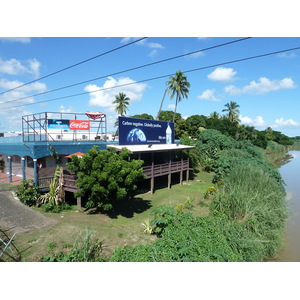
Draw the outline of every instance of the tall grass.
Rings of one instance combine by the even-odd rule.
[[[216,195],[211,207],[211,213],[223,213],[228,217],[230,221],[240,223],[242,236],[239,238],[244,242],[253,242],[256,248],[261,248],[261,260],[269,259],[276,254],[281,246],[282,239],[287,213],[287,209],[285,201],[285,192],[283,185],[279,184],[277,180],[267,172],[256,166],[248,165],[247,167],[242,165],[237,165],[232,167],[230,172],[227,177],[224,185],[220,192]]]

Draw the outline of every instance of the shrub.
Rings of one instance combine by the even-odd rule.
[[[22,180],[21,184],[18,189],[17,188],[16,194],[22,203],[29,206],[33,206],[37,204],[37,201],[40,195],[38,191],[38,188],[34,186],[34,181],[31,179],[27,179],[29,180]]]
[[[52,262],[91,262],[104,261],[104,258],[102,254],[102,242],[97,239],[92,237],[92,233],[88,227],[85,230],[84,237],[81,231],[75,240],[70,252],[67,255],[61,252],[52,256],[45,256],[43,261]]]
[[[155,217],[154,218],[150,223],[153,229],[153,232],[160,236],[163,232],[165,228],[173,222],[176,214],[176,212],[172,207],[166,206],[159,206],[159,207],[151,212],[151,215]]]
[[[58,213],[63,212],[61,211],[65,211],[76,210],[73,208],[75,207],[68,204],[69,203],[64,203],[59,205],[55,205],[52,203],[46,203],[41,206],[44,210],[45,212]]]
[[[128,161],[129,149],[124,149],[118,153],[116,149],[104,150],[98,150],[98,146],[93,146],[81,159],[76,156],[72,156],[72,161],[66,165],[70,170],[76,173],[77,177],[76,185],[79,187],[79,191],[75,193],[75,197],[82,197],[86,196],[88,200],[86,206],[89,208],[96,207],[100,207],[107,211],[112,210],[114,202],[127,199],[131,196],[137,187],[137,183],[144,178],[142,167],[143,161],[141,160],[134,160]]]

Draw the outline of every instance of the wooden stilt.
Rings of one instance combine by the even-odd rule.
[[[154,152],[152,152],[151,156],[152,160],[151,169],[151,176],[150,189],[152,195],[154,192]]]
[[[168,189],[172,188],[171,187],[171,152],[169,152],[169,167],[168,182]]]
[[[180,178],[180,185],[182,185],[183,175],[183,170],[182,172],[183,166],[183,157],[181,160],[181,165]]]
[[[77,210],[80,211],[81,211],[82,208],[81,203],[81,197],[77,197]]]

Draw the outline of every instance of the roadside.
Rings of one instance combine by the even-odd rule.
[[[58,222],[56,220],[48,217],[43,216],[42,214],[28,207],[19,201],[18,197],[15,197],[13,191],[0,191],[0,228],[3,229],[8,230],[12,233],[23,233],[32,231],[36,229],[56,224]]]

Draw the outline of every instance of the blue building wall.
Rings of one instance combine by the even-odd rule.
[[[0,154],[6,155],[7,157],[9,173],[9,181],[12,182],[12,156],[16,155],[22,158],[22,166],[23,180],[25,177],[25,166],[24,159],[27,155],[33,159],[34,167],[33,166],[34,174],[34,179],[35,185],[38,185],[37,159],[45,157],[51,156],[50,146],[53,146],[59,155],[68,155],[77,152],[81,152],[85,153],[95,145],[101,150],[105,150],[107,144],[117,144],[117,142],[108,142],[98,141],[96,142],[88,141],[72,142],[74,141],[51,142],[31,142],[23,143],[21,135],[14,137],[0,137]]]
[[[117,143],[115,142],[106,142],[100,141],[94,142],[88,141],[74,142],[70,141],[54,142],[33,142],[23,143],[21,135],[16,137],[0,137],[0,154],[4,154],[8,156],[17,155],[21,157],[29,156],[34,159],[37,159],[51,155],[50,150],[50,144],[54,147],[59,154],[64,155],[68,155],[77,152],[81,152],[85,153],[95,145],[100,149],[105,150],[107,144]]]

